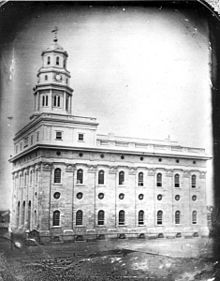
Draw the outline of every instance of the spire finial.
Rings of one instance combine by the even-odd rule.
[[[53,30],[50,32],[54,33],[54,37],[53,41],[56,42],[58,41],[57,36],[58,28],[56,25]]]

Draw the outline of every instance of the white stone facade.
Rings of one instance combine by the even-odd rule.
[[[108,237],[117,237],[120,233],[129,236],[137,236],[141,234],[157,237],[161,232],[165,236],[207,235],[206,192],[206,162],[208,158],[203,149],[183,147],[168,139],[164,141],[128,138],[111,135],[100,135],[96,133],[98,124],[95,118],[72,116],[72,89],[68,86],[69,73],[66,69],[67,53],[55,41],[52,46],[42,53],[43,64],[38,73],[39,80],[34,90],[35,104],[35,111],[29,123],[17,133],[14,139],[15,151],[12,159],[13,167],[13,179],[14,183],[13,196],[12,227],[14,231],[38,230],[42,240],[48,241],[54,238],[61,240],[72,240],[80,235],[87,236],[97,236],[102,234]],[[55,65],[59,56],[59,65]],[[50,56],[50,64],[46,65]]]

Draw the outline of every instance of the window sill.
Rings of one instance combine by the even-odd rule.
[[[75,227],[81,228],[85,228],[85,225],[76,225],[75,223]]]
[[[63,139],[55,139],[55,141],[63,141]]]
[[[85,184],[77,183],[74,185],[84,187],[87,186]]]
[[[64,184],[60,183],[52,183],[57,186],[62,186]]]
[[[60,224],[59,226],[53,226],[55,225],[51,226],[51,228],[56,228],[54,229],[61,228]]]
[[[106,187],[106,185],[104,184],[98,184],[97,187]]]
[[[123,225],[118,225],[118,227],[127,227],[127,225],[125,224]]]

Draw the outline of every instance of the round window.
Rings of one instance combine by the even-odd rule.
[[[84,194],[80,192],[79,193],[78,192],[76,196],[78,199],[82,199],[83,195]]]
[[[179,201],[180,199],[180,195],[176,195],[175,198],[176,201]]]
[[[162,200],[162,195],[160,193],[158,196],[157,194],[157,199],[160,200]]]
[[[143,194],[139,194],[138,196],[139,200],[143,200],[144,196]]]
[[[124,194],[122,193],[119,194],[119,199],[122,199],[120,200],[124,199]]]
[[[143,161],[144,159],[143,155],[142,157],[141,155],[140,160]]]
[[[124,159],[124,155],[121,155],[121,159]]]
[[[193,201],[196,201],[197,200],[197,196],[195,195],[193,195],[192,198]]]
[[[99,193],[98,196],[99,199],[103,199],[104,198],[104,194],[103,193]]]
[[[104,154],[101,154],[100,157],[103,158],[104,158]]]
[[[83,157],[83,153],[79,153],[79,156],[82,157]]]
[[[54,195],[54,196],[55,199],[59,199],[60,197],[60,193],[59,192],[55,192]]]

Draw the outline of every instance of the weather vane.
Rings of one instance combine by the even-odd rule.
[[[58,27],[56,25],[53,30],[50,32],[54,33],[54,40],[52,41],[57,42],[58,41],[57,36],[58,31]]]

